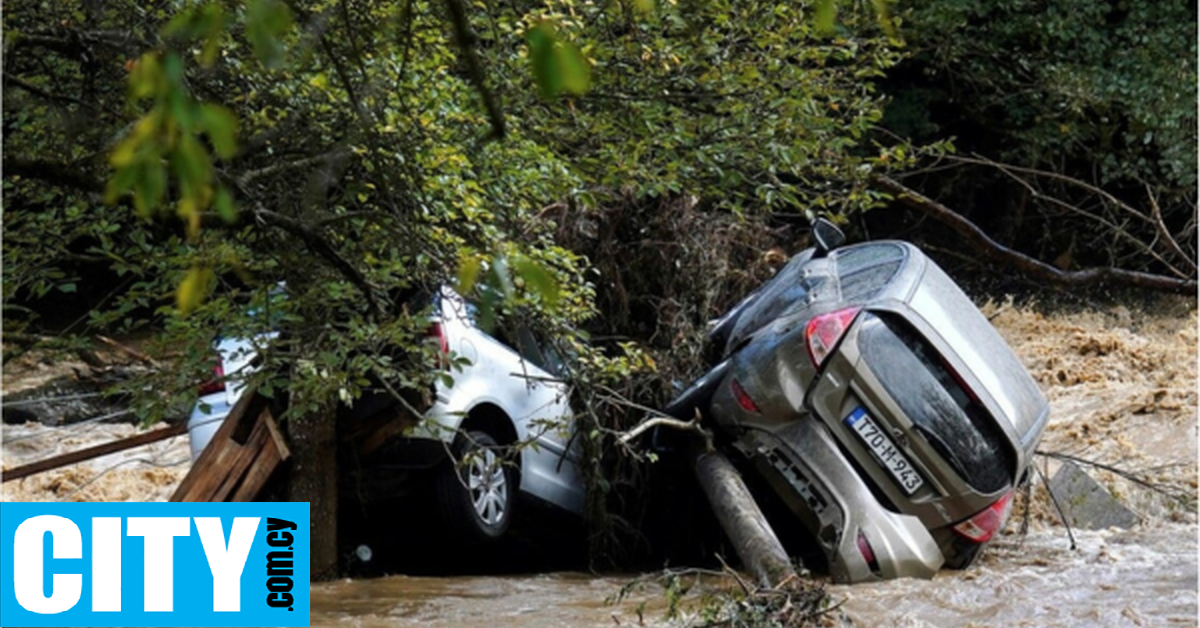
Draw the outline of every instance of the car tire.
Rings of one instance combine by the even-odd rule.
[[[452,448],[453,458],[439,473],[436,489],[437,506],[444,521],[458,540],[475,543],[492,543],[503,537],[510,527],[517,499],[518,477],[517,470],[504,454],[503,449],[491,435],[481,431],[468,431],[457,438]]]
[[[947,569],[958,570],[963,570],[967,568],[982,554],[985,544],[976,543],[956,537],[952,541],[950,547],[943,549],[943,553],[945,560],[943,567]]]

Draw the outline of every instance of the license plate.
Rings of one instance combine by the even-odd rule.
[[[905,492],[911,495],[923,486],[924,480],[906,457],[894,444],[891,439],[871,418],[861,406],[844,419],[845,424],[855,431],[875,457],[889,472]]]

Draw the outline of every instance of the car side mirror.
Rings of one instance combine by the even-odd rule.
[[[816,244],[817,252],[818,256],[823,256],[832,250],[842,245],[846,239],[844,233],[832,222],[824,218],[817,218],[812,225],[812,234]]]

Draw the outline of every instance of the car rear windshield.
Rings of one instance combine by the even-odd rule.
[[[899,316],[888,313],[869,313],[863,317],[860,341],[864,362],[919,431],[969,485],[983,493],[993,493],[1012,484],[1015,457],[996,421],[970,392],[966,390],[932,345]]]

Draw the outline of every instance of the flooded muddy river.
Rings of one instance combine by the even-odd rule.
[[[858,626],[939,627],[988,626],[1068,627],[1197,626],[1197,529],[1195,508],[1197,484],[1197,319],[1194,306],[1148,314],[1117,308],[1107,311],[1049,315],[1003,303],[989,303],[982,308],[1025,362],[1052,402],[1052,417],[1041,448],[1131,472],[1156,491],[1094,466],[1087,470],[1141,517],[1131,530],[1075,531],[1077,547],[1074,551],[1040,481],[1029,504],[1014,511],[1005,534],[995,540],[977,564],[964,572],[943,572],[931,581],[909,580],[828,588]],[[400,576],[338,581],[313,586],[312,626],[440,626],[495,628],[579,626],[697,625],[694,615],[664,620],[666,604],[661,588],[647,585],[619,604],[607,604],[633,576],[560,573],[535,575],[437,578]],[[160,500],[166,498],[187,470],[187,439],[180,438],[2,485],[3,500]],[[129,425],[93,425],[52,428],[28,423],[3,426],[3,464],[5,468],[135,432]],[[1057,462],[1048,458],[1037,463],[1048,478],[1056,471]],[[10,392],[18,374],[5,368],[5,391]],[[1029,532],[1023,536],[1016,531],[1028,511]],[[697,591],[723,586],[710,577]]]
[[[1196,525],[1165,523],[1132,531],[1076,532],[1077,549],[1073,552],[1062,528],[1033,533],[1022,540],[1014,536],[998,540],[979,564],[964,572],[944,572],[931,581],[907,579],[881,583],[828,587],[858,627],[953,628],[1000,626],[1040,628],[1091,628],[1197,626],[1197,578]],[[650,585],[618,604],[607,603],[631,578],[566,573],[528,576],[428,578],[400,576],[319,584],[313,588],[312,625],[318,627],[444,626],[458,628],[503,628],[649,626],[689,625],[692,614],[667,622],[661,590]],[[709,580],[705,588],[720,586]]]

